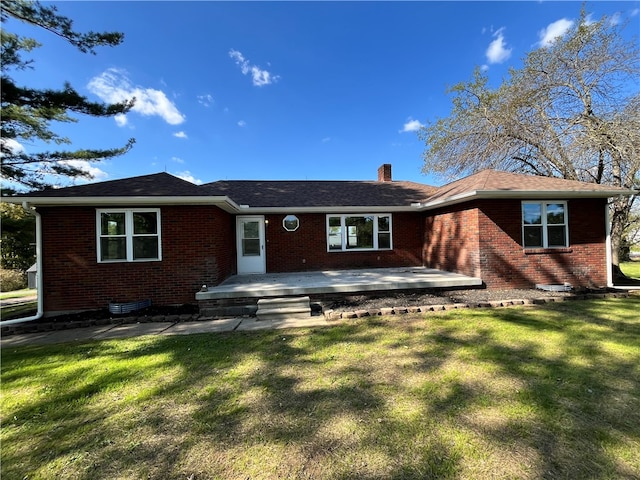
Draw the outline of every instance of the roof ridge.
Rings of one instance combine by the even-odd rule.
[[[496,171],[492,169],[484,169],[483,171],[479,172],[480,174],[484,173],[484,177],[481,185],[481,189],[485,189],[487,184],[488,184],[491,173],[495,172]]]

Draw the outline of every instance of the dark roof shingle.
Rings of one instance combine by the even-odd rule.
[[[412,182],[338,181],[219,181],[201,186],[210,195],[226,195],[238,204],[253,207],[275,208],[280,207],[323,207],[368,206],[377,207],[408,206],[412,203],[424,201],[429,195],[435,191],[435,187]]]
[[[27,193],[20,196],[37,197],[123,197],[129,196],[134,197],[157,196],[196,196],[207,195],[198,186],[167,173],[160,173],[81,185],[57,189],[49,189]]]
[[[626,189],[605,185],[532,175],[514,173],[487,169],[438,188],[436,192],[428,198],[428,202],[444,201],[476,192],[512,192],[516,194],[520,192],[574,192],[590,192],[597,196],[601,196],[614,191],[627,192]]]
[[[402,181],[383,182],[377,181],[258,181],[241,180],[233,181],[218,181],[198,186],[167,173],[160,173],[57,189],[50,189],[21,195],[16,198],[91,198],[95,199],[121,197],[141,198],[166,197],[172,198],[207,197],[227,197],[238,205],[246,205],[252,208],[264,208],[395,207],[410,207],[414,202],[429,205],[462,201],[472,195],[485,193],[496,197],[511,193],[516,196],[520,193],[525,196],[535,193],[592,195],[596,197],[630,194],[629,190],[610,186],[492,170],[485,170],[440,187],[434,187],[419,183]]]

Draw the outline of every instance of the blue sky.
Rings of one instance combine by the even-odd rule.
[[[73,148],[110,148],[123,146],[131,136],[138,142],[128,154],[89,166],[98,181],[165,171],[197,183],[226,179],[374,180],[379,164],[392,163],[394,179],[441,185],[445,179],[423,175],[421,155],[424,148],[415,131],[419,126],[448,115],[452,103],[445,88],[470,78],[476,65],[486,69],[492,83],[497,86],[510,67],[519,67],[525,54],[561,33],[579,17],[582,2],[131,2],[123,1],[73,2],[54,2],[60,14],[71,18],[77,31],[122,31],[126,38],[118,47],[99,48],[96,55],[83,54],[50,33],[9,20],[5,29],[36,38],[43,46],[31,53],[34,69],[12,74],[19,84],[40,88],[60,88],[66,80],[90,100],[112,102],[135,96],[138,104],[124,117],[96,119],[78,116],[78,123],[55,125],[54,130],[71,138]],[[640,1],[628,2],[587,2],[586,9],[595,18],[607,15],[618,21],[630,21],[625,34],[638,34]],[[28,151],[39,151],[38,145],[21,145]]]

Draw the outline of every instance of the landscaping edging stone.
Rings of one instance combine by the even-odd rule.
[[[457,309],[490,308],[498,308],[527,305],[541,305],[549,303],[594,299],[615,298],[629,298],[628,292],[617,292],[615,293],[599,293],[585,294],[570,296],[550,296],[537,298],[515,299],[511,299],[495,301],[488,301],[469,303],[460,303],[417,306],[401,306],[395,307],[377,308],[366,310],[348,310],[340,311],[332,309],[324,310],[323,313],[327,321],[334,321],[376,316],[399,315],[410,313],[420,313],[439,312]]]

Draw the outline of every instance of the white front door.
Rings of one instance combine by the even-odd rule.
[[[261,274],[266,272],[265,251],[265,238],[264,216],[238,216],[236,233],[237,243],[237,274]]]

